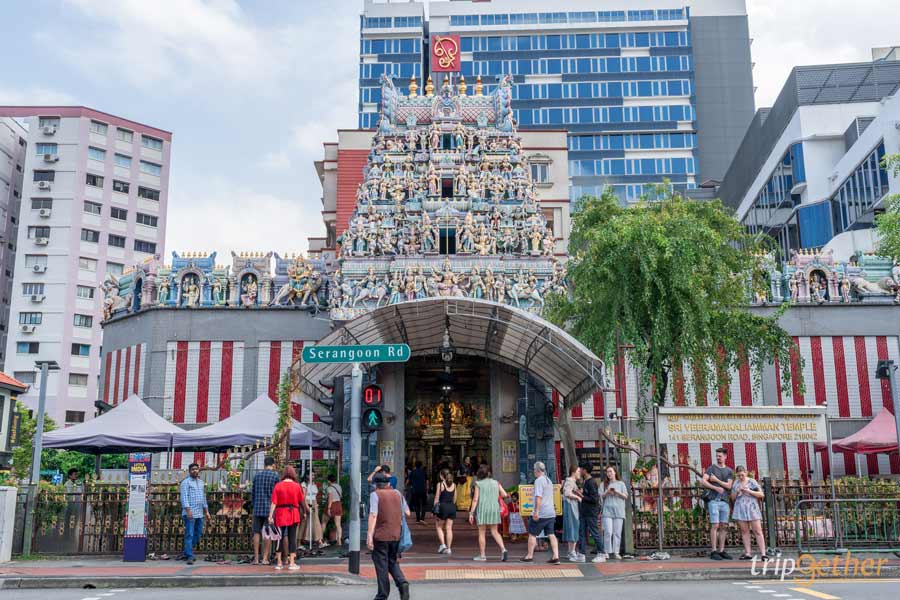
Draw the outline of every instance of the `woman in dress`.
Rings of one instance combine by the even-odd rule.
[[[761,525],[762,516],[759,501],[765,497],[760,484],[754,479],[749,477],[749,473],[745,467],[739,465],[735,470],[737,479],[734,483],[731,490],[734,503],[732,514],[732,519],[738,522],[741,530],[744,553],[739,559],[744,560],[749,560],[753,558],[751,554],[751,531],[755,535],[758,547],[762,557],[766,557],[766,549],[765,540]]]
[[[274,569],[279,570],[283,569],[282,553],[286,556],[289,570],[299,570],[299,565],[295,564],[296,550],[297,528],[301,518],[300,508],[304,501],[303,491],[297,480],[297,474],[291,465],[285,467],[281,480],[273,489],[268,521],[280,529],[281,535],[281,548],[276,554],[277,563]]]
[[[568,559],[572,562],[585,562],[585,557],[577,552],[577,544],[579,537],[579,505],[581,501],[581,494],[577,484],[580,477],[580,469],[576,464],[569,467],[569,476],[565,479],[562,490],[563,498],[563,530],[562,541],[568,543]]]
[[[335,540],[338,547],[343,543],[342,528],[342,517],[343,513],[342,500],[342,490],[337,481],[336,475],[330,473],[327,478],[327,483],[325,491],[327,496],[326,513],[326,520],[325,525],[327,526],[328,521],[332,521],[334,525],[336,534]]]
[[[301,548],[312,540],[312,544],[309,549],[313,550],[314,546],[322,547],[324,543],[321,524],[319,515],[318,498],[319,489],[312,478],[315,474],[308,472],[304,477],[301,485],[304,491],[308,511],[304,522],[301,528],[302,536]]]
[[[620,480],[615,467],[609,466],[606,470],[606,480],[599,490],[602,501],[602,524],[604,539],[604,549],[607,554],[607,558],[622,559],[619,553],[621,542],[621,538],[626,512],[626,502],[628,498],[628,491],[624,482]]]
[[[456,501],[457,488],[453,477],[448,469],[442,469],[439,474],[439,480],[434,497],[434,512],[436,516],[436,532],[440,544],[438,549],[439,553],[452,555],[453,529],[453,521],[457,514]]]
[[[478,529],[479,556],[474,557],[475,561],[486,561],[485,549],[487,529],[501,551],[501,561],[506,562],[508,558],[508,553],[498,529],[501,519],[499,502],[501,497],[506,500],[509,496],[499,482],[492,478],[489,466],[483,463],[479,468],[476,476],[477,480],[474,487],[474,496],[469,515],[469,523],[477,523]]]

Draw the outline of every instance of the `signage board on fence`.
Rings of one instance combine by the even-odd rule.
[[[141,562],[145,560],[146,554],[148,505],[151,468],[151,453],[134,453],[129,455],[128,480],[128,496],[125,529],[124,552],[123,560],[127,562]]]
[[[793,442],[810,443],[826,441],[826,406],[736,406],[732,407],[659,407],[657,426],[659,443],[692,443]]]
[[[519,510],[523,518],[529,517],[533,514],[535,501],[534,500],[534,485],[518,485],[519,503]],[[554,505],[557,516],[562,514],[562,497],[560,484],[554,484]]]

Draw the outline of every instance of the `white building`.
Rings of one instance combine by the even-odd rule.
[[[722,184],[720,194],[723,202],[737,210],[737,217],[753,232],[767,234],[775,238],[787,257],[792,250],[822,248],[833,249],[836,257],[844,261],[856,253],[873,251],[875,247],[874,222],[887,195],[900,193],[900,178],[894,177],[879,165],[885,154],[900,153],[900,66],[895,49],[872,53],[878,58],[872,63],[795,67],[773,107],[758,111]]]
[[[28,151],[24,166],[24,183],[11,302],[11,331],[6,346],[6,371],[32,388],[19,398],[32,407],[37,403],[35,360],[55,360],[61,368],[50,376],[47,392],[47,414],[61,424],[78,423],[93,416],[98,384],[103,294],[99,287],[108,275],[115,277],[132,266],[163,252],[170,156],[171,133],[84,107],[0,107],[0,116],[15,117],[26,125]]]
[[[27,144],[27,131],[17,120],[7,117],[0,117],[0,372],[4,368],[9,327],[9,315],[19,218]]]

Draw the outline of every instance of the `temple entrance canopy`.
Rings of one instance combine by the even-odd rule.
[[[345,324],[321,340],[319,345],[408,343],[413,357],[440,354],[446,331],[457,355],[482,357],[531,373],[565,398],[579,398],[605,386],[602,361],[570,335],[537,315],[513,306],[469,298],[429,298],[382,307],[364,314]],[[306,366],[302,373],[303,392],[315,399],[327,393],[318,383],[323,378],[350,374],[351,364],[324,363]]]

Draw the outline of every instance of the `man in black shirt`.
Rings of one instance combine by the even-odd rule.
[[[426,472],[421,461],[416,461],[414,469],[409,474],[407,484],[410,490],[411,508],[416,512],[416,519],[418,523],[425,523],[425,509],[427,501],[427,495],[428,485]]]
[[[580,532],[578,546],[578,550],[582,555],[586,555],[587,541],[588,535],[592,536],[594,541],[597,555],[592,562],[604,562],[603,546],[597,522],[600,510],[600,499],[597,480],[592,477],[592,464],[586,461],[579,465],[583,474],[582,500],[579,506],[579,526]]]

